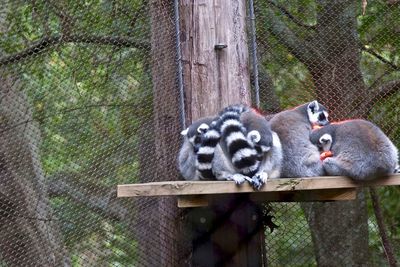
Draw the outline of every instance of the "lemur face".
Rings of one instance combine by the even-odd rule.
[[[314,126],[316,125],[321,126],[327,125],[329,122],[328,117],[328,113],[324,107],[317,102],[319,101],[312,101],[307,107],[307,112],[310,123]]]
[[[197,153],[201,144],[201,136],[209,129],[209,125],[205,124],[207,123],[202,123],[194,132],[194,129],[191,130],[190,127],[182,131],[181,134],[182,136],[186,136],[187,137],[189,142],[193,147],[194,154],[195,153]]]
[[[323,134],[319,139],[319,146],[321,147],[323,151],[330,151],[332,143],[332,136],[329,134]]]
[[[263,154],[268,152],[271,149],[272,143],[271,144],[267,144],[261,140],[261,136],[260,132],[256,130],[252,130],[247,134],[247,138],[250,144],[254,145],[253,146],[256,150],[259,156]]]

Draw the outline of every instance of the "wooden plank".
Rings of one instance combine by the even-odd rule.
[[[189,195],[198,195],[238,193],[253,193],[254,189],[247,183],[237,186],[233,181],[169,181],[167,182],[159,182],[136,184],[118,185],[117,194],[118,197],[152,196]],[[337,176],[312,177],[304,178],[290,178],[270,179],[258,192],[274,192],[303,191],[327,189],[355,188],[367,186],[377,186],[400,185],[400,174],[396,174],[390,176],[372,181],[356,182],[347,177]]]
[[[257,202],[263,202],[267,201],[272,202],[294,202],[317,201],[335,201],[352,200],[356,199],[356,188],[343,188],[341,189],[325,189],[319,190],[297,191],[276,192],[260,193],[250,193],[250,200]],[[178,196],[178,207],[182,208],[197,207],[201,207],[208,206],[211,201],[218,201],[220,196],[224,197],[225,193],[221,195],[184,195]]]

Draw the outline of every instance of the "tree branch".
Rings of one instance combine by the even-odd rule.
[[[31,56],[39,54],[43,52],[48,48],[59,44],[70,43],[82,43],[104,45],[108,45],[122,47],[132,47],[144,49],[150,49],[150,45],[148,42],[144,42],[122,37],[104,36],[88,36],[77,34],[72,34],[74,35],[62,36],[63,35],[49,37],[45,37],[39,41],[35,44],[22,51],[12,55],[0,58],[0,66],[5,65],[19,61],[27,58]]]
[[[50,180],[48,187],[48,193],[50,197],[65,197],[78,204],[82,205],[95,212],[109,219],[120,221],[125,219],[128,213],[128,209],[119,202],[116,197],[116,189],[106,189],[108,188],[94,189],[93,187],[89,190],[85,188],[80,184],[76,183],[76,176],[69,174],[58,174],[49,178]]]
[[[379,60],[383,63],[387,65],[394,70],[400,70],[400,67],[398,66],[394,63],[389,61],[383,57],[375,51],[373,49],[369,48],[368,48],[364,45],[360,45],[360,49],[363,51],[368,53],[373,56]]]
[[[382,212],[379,197],[376,191],[377,190],[372,187],[369,188],[371,197],[373,208],[377,222],[379,231],[382,241],[385,253],[387,257],[388,262],[390,267],[396,267],[397,265],[397,261],[394,252],[393,248],[389,240],[385,226]]]
[[[366,108],[364,109],[367,113],[365,114],[368,114],[372,109],[377,102],[377,100],[386,98],[393,95],[398,92],[400,91],[400,80],[393,80],[395,81],[390,81],[382,85],[381,85],[373,90],[373,88],[369,88],[374,91],[370,94],[371,96],[368,101],[367,100],[364,106]]]
[[[57,114],[67,114],[71,112],[79,111],[83,110],[84,111],[77,114],[75,116],[79,116],[87,113],[86,110],[105,107],[109,108],[128,107],[132,105],[133,104],[128,102],[126,103],[118,104],[114,104],[110,103],[110,104],[105,103],[93,104],[68,108],[63,109],[56,113]],[[14,122],[15,123],[9,125],[7,124],[3,124],[0,128],[0,136],[4,133],[20,126],[25,125],[34,121],[36,121],[40,119],[47,119],[52,117],[56,114],[54,112],[50,114],[45,116],[35,115],[37,116],[32,116],[32,118],[20,121]]]
[[[304,40],[295,34],[282,20],[278,18],[270,8],[266,8],[266,14],[268,18],[266,27],[265,28],[269,30],[284,46],[288,48],[290,52],[294,54],[298,59],[306,64],[313,64],[314,62],[318,62],[325,61],[323,57],[320,55],[318,53],[308,41]],[[275,5],[272,2],[271,5]]]
[[[294,23],[298,26],[306,29],[315,30],[315,25],[310,25],[305,23],[293,15],[284,7],[270,0],[267,2],[275,7],[284,15],[288,18]]]
[[[394,94],[400,90],[400,80],[393,80],[395,81],[390,81],[382,85],[377,89],[375,94],[375,98],[382,98],[390,96]]]

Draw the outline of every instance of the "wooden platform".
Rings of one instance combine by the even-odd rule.
[[[173,181],[136,184],[118,185],[117,197],[163,196],[178,196],[178,207],[195,207],[208,205],[209,201],[217,198],[226,194],[239,193],[249,193],[252,200],[259,201],[278,201],[282,202],[319,201],[327,201],[350,200],[355,199],[356,195],[356,189],[360,187],[373,186],[379,186],[400,185],[400,174],[390,176],[378,179],[374,181],[362,182],[364,183],[356,182],[347,177],[336,176],[332,177],[330,176],[303,178],[288,178],[270,179],[259,191],[255,191],[249,184],[245,183],[239,186],[230,181]]]

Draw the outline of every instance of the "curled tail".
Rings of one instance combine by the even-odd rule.
[[[257,152],[253,145],[249,143],[246,134],[247,131],[240,120],[241,113],[248,111],[249,107],[242,105],[235,105],[227,107],[223,110],[217,123],[217,129],[220,129],[221,139],[222,142],[227,151],[233,166],[238,170],[238,172],[251,178],[258,170],[260,162],[257,158]]]
[[[219,131],[215,127],[217,123],[213,122],[210,127],[201,137],[201,144],[197,153],[197,161],[196,163],[197,169],[200,175],[200,179],[210,180],[211,179],[216,179],[212,169],[212,162],[214,158],[216,146],[217,146],[220,140],[221,136]]]
[[[227,107],[220,113],[218,118],[212,122],[209,129],[203,133],[200,147],[197,153],[197,160],[196,165],[201,179],[215,179],[215,178],[212,168],[212,163],[217,145],[221,142],[224,151],[226,151],[233,166],[239,173],[249,177],[251,177],[257,173],[260,163],[257,157],[257,152],[253,145],[249,143],[246,134],[247,131],[240,120],[240,115],[250,109],[244,105],[232,105]]]

